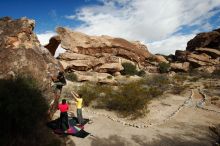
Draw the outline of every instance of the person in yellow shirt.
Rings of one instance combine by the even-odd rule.
[[[73,90],[71,93],[73,96],[74,97],[77,109],[77,118],[80,125],[84,124],[83,123],[82,108],[83,100],[82,95],[78,94],[80,95],[76,94]]]

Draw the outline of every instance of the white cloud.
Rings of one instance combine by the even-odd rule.
[[[144,42],[153,42],[163,40],[170,40],[167,38],[172,38],[173,34],[179,30],[184,26],[195,26],[202,27],[207,29],[211,29],[211,28],[206,21],[211,17],[216,14],[218,10],[214,11],[210,11],[214,8],[220,6],[220,0],[98,0],[104,4],[100,5],[96,5],[84,7],[78,10],[76,14],[66,16],[67,19],[71,19],[83,21],[84,24],[75,29],[77,30],[91,35],[108,35],[112,36],[125,38],[131,40],[138,40]],[[183,45],[179,46],[176,46],[177,49],[183,46]],[[204,24],[207,26],[202,26]]]
[[[204,24],[201,28],[204,30],[212,30],[213,28],[211,24],[207,22],[207,23]]]
[[[167,55],[171,54],[175,54],[175,51],[178,50],[185,50],[186,46],[188,41],[194,37],[196,35],[191,34],[191,35],[174,36],[173,36],[167,39],[161,41],[157,41],[152,43],[150,43],[146,46],[148,46],[148,50],[152,53],[157,54],[163,54]]]
[[[54,32],[49,31],[41,34],[37,34],[37,36],[41,44],[42,46],[43,44],[43,46],[48,44],[51,37],[56,36],[54,35],[58,35]],[[55,53],[54,57],[57,57],[60,53],[64,53],[66,50],[61,47],[61,45],[59,45]]]
[[[49,31],[41,34],[37,34],[37,36],[41,44],[42,46],[43,44],[43,46],[48,44],[49,43],[49,39],[54,36],[56,35],[56,33]]]
[[[64,53],[66,50],[61,47],[61,45],[59,45],[55,53],[54,57],[60,56],[59,55],[60,53]]]

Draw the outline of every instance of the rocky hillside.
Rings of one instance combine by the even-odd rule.
[[[36,36],[33,31],[35,25],[35,21],[25,18],[14,20],[8,17],[0,18],[0,79],[11,78],[18,76],[18,75],[31,76],[39,82],[41,89],[44,93],[45,97],[49,103],[54,99],[52,90],[49,85],[50,81],[48,74],[56,74],[59,70],[63,70],[62,65],[51,55],[47,49],[41,46]]]
[[[187,43],[187,46],[185,51],[176,50],[175,56],[173,56],[171,60],[175,63],[171,63],[171,67],[173,70],[188,71],[189,71],[190,67],[191,69],[195,69],[210,73],[211,73],[216,70],[220,69],[220,28],[210,32],[202,33],[201,33],[197,35],[191,40]]]

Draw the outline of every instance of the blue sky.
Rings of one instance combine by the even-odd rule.
[[[25,16],[35,20],[36,22],[35,32],[37,33],[38,37],[42,44],[46,44],[51,36],[55,35],[55,28],[58,26],[68,27],[76,31],[83,32],[90,35],[109,35],[115,37],[121,37],[130,40],[137,40],[145,44],[151,52],[155,53],[166,54],[174,53],[176,49],[184,50],[187,42],[200,32],[209,31],[220,27],[220,0],[34,0],[2,0],[0,3],[0,17],[6,16],[10,16],[13,18],[19,18]]]
[[[7,16],[9,16],[13,18],[18,18],[26,16],[27,17],[35,20],[36,21],[36,25],[35,32],[39,33],[43,33],[47,31],[54,31],[57,26],[64,26],[75,27],[81,24],[81,22],[79,21],[73,21],[65,18],[66,15],[68,15],[72,14],[82,7],[85,6],[93,5],[98,3],[97,1],[87,0],[2,0],[0,3],[0,17]]]

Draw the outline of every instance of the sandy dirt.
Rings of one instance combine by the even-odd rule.
[[[130,120],[118,117],[116,113],[110,111],[88,108],[84,108],[83,112],[83,116],[90,119],[93,122],[85,125],[85,131],[92,134],[84,138],[80,138],[72,136],[66,136],[68,146],[72,145],[81,146],[209,146],[218,145],[217,140],[219,143],[219,136],[210,130],[210,126],[215,126],[220,124],[220,108],[210,103],[211,96],[204,97],[199,91],[201,91],[196,88],[187,90],[183,95],[177,95],[167,94],[160,98],[152,101],[148,107],[150,110],[148,114],[143,118],[135,120]],[[75,113],[75,106],[70,104],[71,108],[69,114],[73,116]],[[59,116],[59,112],[57,112],[54,117],[55,118]],[[208,107],[208,109],[204,108]]]

